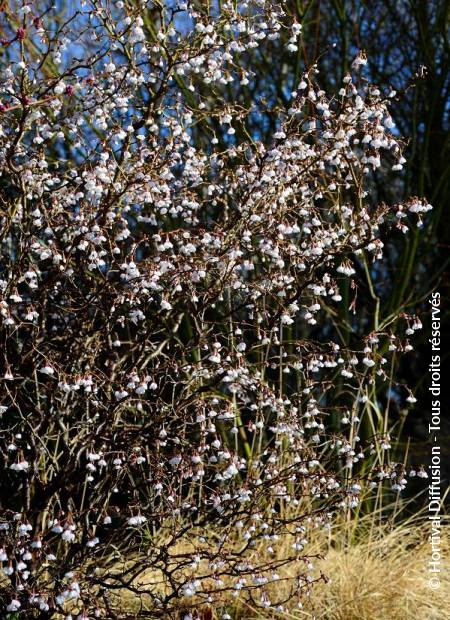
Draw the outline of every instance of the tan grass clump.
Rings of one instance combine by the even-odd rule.
[[[319,584],[313,589],[311,598],[306,602],[302,611],[285,617],[307,618],[317,620],[443,620],[450,617],[448,606],[450,599],[450,525],[444,525],[441,534],[442,569],[439,576],[441,584],[438,589],[432,590],[429,585],[428,563],[432,554],[428,541],[429,525],[424,519],[421,523],[398,525],[389,530],[387,526],[375,528],[347,544],[339,543],[339,537],[346,535],[339,529],[332,534],[331,544],[325,560],[320,563],[320,568],[332,580],[327,585]]]
[[[450,524],[443,524],[441,532],[441,559],[440,588],[432,590],[429,585],[428,563],[430,559],[431,549],[428,539],[430,528],[426,518],[394,525],[375,525],[373,519],[366,523],[363,519],[357,525],[345,523],[337,524],[327,537],[323,531],[314,532],[307,550],[308,554],[323,554],[324,560],[314,560],[317,576],[323,573],[331,580],[328,584],[319,582],[312,588],[310,596],[305,598],[302,609],[292,606],[282,613],[269,612],[265,613],[255,609],[245,600],[232,597],[226,603],[233,620],[303,619],[307,620],[444,620],[450,617],[447,606],[450,599]],[[133,601],[129,594],[124,597],[119,595],[127,609],[122,608],[122,613],[129,617],[126,612],[139,616],[139,607],[145,609],[145,597]],[[219,620],[221,616],[216,610],[203,608],[199,617]],[[150,571],[142,580],[150,586],[156,575]],[[184,601],[180,601],[180,618],[184,617]],[[275,587],[284,588],[282,581]]]

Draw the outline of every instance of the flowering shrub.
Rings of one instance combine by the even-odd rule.
[[[256,606],[283,609],[287,598],[300,598],[317,578],[306,548],[309,529],[328,525],[335,510],[356,507],[362,484],[376,487],[385,479],[397,491],[406,484],[404,467],[383,457],[390,440],[387,432],[362,432],[362,418],[377,406],[376,391],[396,384],[387,368],[394,355],[412,349],[408,339],[421,322],[406,314],[380,322],[374,290],[374,324],[358,325],[357,289],[370,283],[371,264],[383,258],[383,238],[393,226],[406,232],[411,220],[431,208],[417,198],[402,206],[374,205],[371,192],[373,172],[382,166],[399,170],[405,160],[387,106],[394,93],[383,94],[360,76],[366,58],[358,54],[338,93],[326,94],[318,85],[315,65],[305,70],[283,109],[256,97],[252,108],[240,104],[239,92],[257,87],[259,55],[277,41],[291,54],[301,46],[301,30],[286,2],[273,0],[223,1],[220,6],[191,2],[117,2],[86,0],[59,16],[43,2],[13,2],[3,27],[0,105],[1,217],[0,327],[2,342],[0,559],[3,565],[1,608],[20,617],[118,617],[110,593],[127,589],[146,599],[142,617],[168,617],[181,601],[187,610],[208,602],[229,618],[222,600],[230,589]],[[354,313],[353,346],[346,342],[333,318],[345,302]],[[274,127],[269,143],[260,139],[258,127],[270,116]],[[139,578],[151,569],[156,576],[151,586],[139,586]],[[289,583],[281,601],[275,586],[281,579]],[[349,283],[355,299],[342,299],[342,285]],[[181,544],[187,537],[196,552],[184,553]]]

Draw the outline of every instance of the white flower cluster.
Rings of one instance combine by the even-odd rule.
[[[44,1],[22,5],[20,30],[13,19],[5,27],[10,55],[2,57],[0,88],[0,198],[7,207],[0,213],[0,326],[2,341],[1,443],[5,461],[0,519],[0,560],[7,582],[7,612],[77,614],[80,619],[102,615],[96,593],[102,588],[131,586],[144,565],[161,572],[165,588],[148,594],[160,614],[172,612],[173,597],[160,593],[176,586],[179,597],[213,603],[227,587],[240,596],[253,591],[261,608],[285,609],[275,590],[280,564],[293,563],[293,597],[315,580],[313,566],[307,558],[308,530],[329,526],[332,508],[358,506],[361,486],[351,468],[390,447],[388,434],[362,439],[362,417],[379,404],[368,399],[374,385],[392,385],[384,368],[388,355],[413,349],[407,338],[422,326],[416,317],[402,315],[397,323],[370,325],[351,348],[333,326],[355,293],[350,307],[357,316],[357,284],[383,257],[383,236],[391,226],[406,229],[412,214],[422,217],[431,207],[418,199],[394,207],[374,204],[370,190],[372,174],[383,165],[398,171],[405,162],[385,98],[378,89],[347,74],[336,97],[319,87],[316,65],[300,76],[284,109],[276,109],[275,130],[264,140],[255,129],[254,111],[240,104],[238,95],[258,81],[258,50],[277,42],[292,54],[299,50],[302,26],[291,19],[288,3],[269,0],[224,1],[207,9],[194,2],[84,2],[55,33]],[[386,478],[395,492],[407,481],[402,467],[382,465],[370,479],[375,487]],[[171,553],[186,532],[196,549],[190,573],[185,558]],[[117,562],[129,554],[129,580],[118,577]],[[211,586],[195,574],[200,564],[209,571]],[[217,537],[197,528],[210,522],[220,529]],[[359,72],[367,60],[359,53],[352,68]],[[282,563],[276,560],[280,547],[291,550]],[[310,516],[303,513],[305,495],[313,507]],[[267,553],[254,557],[259,544]]]

